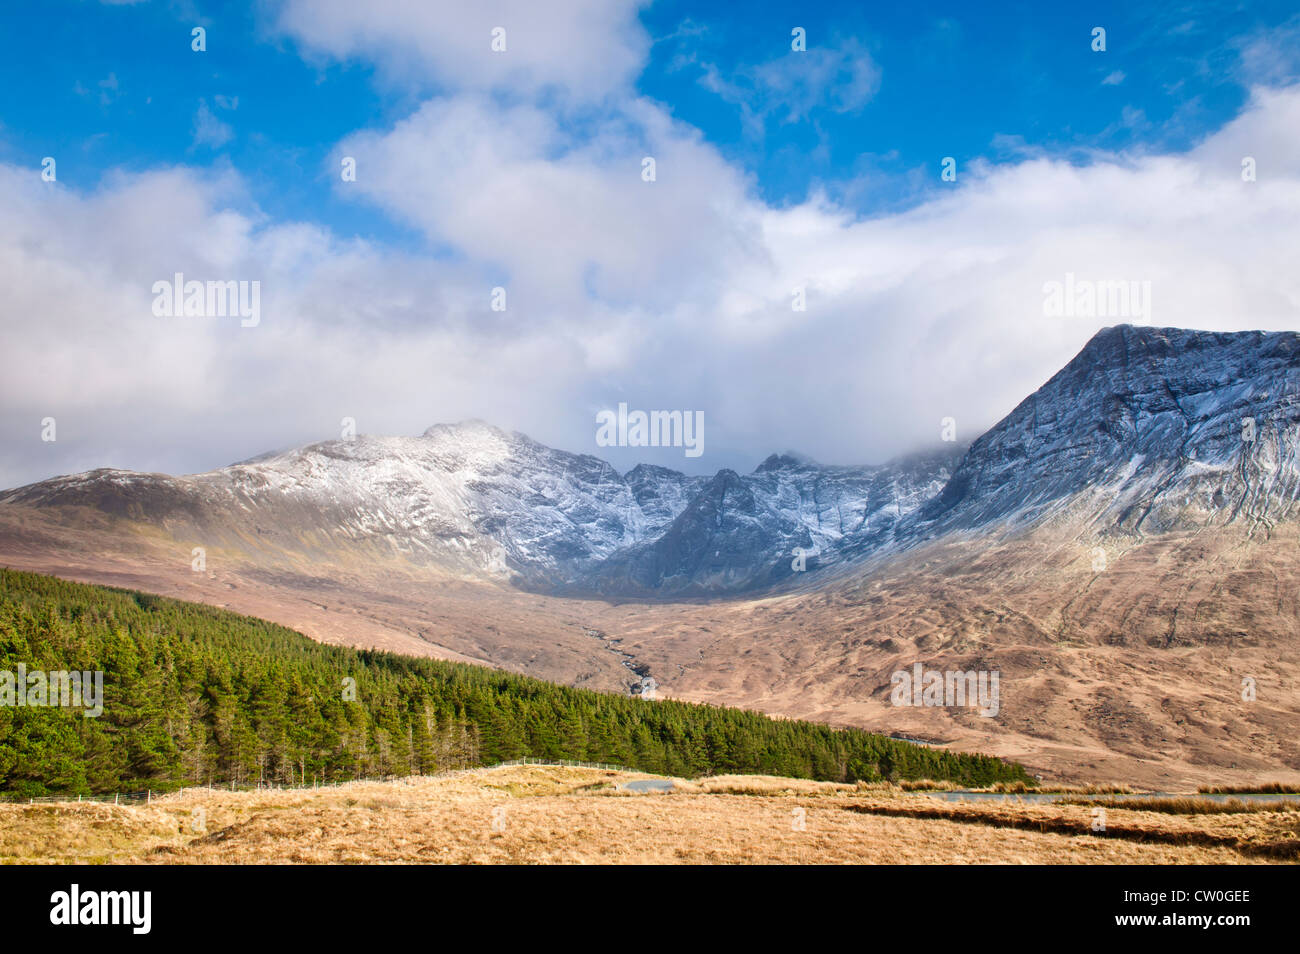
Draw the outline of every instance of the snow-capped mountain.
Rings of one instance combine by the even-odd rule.
[[[1296,451],[1300,437],[1300,336],[1293,332],[1210,333],[1186,330],[1117,326],[1100,331],[1065,368],[972,444],[944,491],[899,529],[903,538],[981,527],[995,521],[1021,526],[1068,511],[1088,517],[1096,531],[1149,534],[1243,520],[1268,523],[1295,513],[1300,474]]]
[[[1267,524],[1295,512],[1300,476],[1295,450],[1300,433],[1300,335],[1291,332],[1222,334],[1122,326],[1100,331],[1068,365],[962,453],[955,446],[870,467],[822,466],[792,453],[770,456],[749,475],[726,469],[709,478],[642,464],[622,476],[603,459],[556,450],[477,421],[431,427],[421,437],[370,437],[324,442],[184,478],[110,470],[57,478],[0,494],[0,503],[39,508],[83,508],[246,555],[256,564],[385,558],[474,578],[491,577],[533,590],[616,597],[718,595],[813,579],[829,568],[903,550],[948,532],[1024,528],[1066,514],[1082,518],[1097,533],[1145,534],[1244,520]]]
[[[947,473],[937,466],[925,470],[917,487],[912,476],[896,479],[890,467],[824,468],[789,457],[772,457],[747,478],[725,470],[712,479],[643,464],[623,476],[599,458],[556,450],[477,421],[431,427],[420,437],[368,437],[319,443],[184,478],[107,469],[50,480],[0,494],[0,502],[39,507],[89,507],[116,517],[158,526],[173,535],[247,553],[256,558],[366,556],[396,557],[418,565],[436,565],[464,575],[491,575],[531,589],[593,590],[610,590],[615,558],[657,543],[660,553],[681,561],[665,568],[658,585],[669,593],[698,584],[709,590],[744,588],[788,576],[793,545],[821,552],[808,563],[828,560],[838,540],[874,533],[940,490]],[[728,567],[720,573],[708,551],[725,555]],[[655,588],[638,577],[627,582],[630,589]],[[743,487],[743,501],[727,490]]]
[[[88,506],[116,516],[143,521],[219,545],[266,554],[275,551],[322,555],[335,550],[354,550],[398,557],[419,564],[437,564],[462,573],[518,577],[534,586],[565,582],[590,565],[655,533],[684,506],[690,478],[656,468],[641,469],[627,481],[603,460],[551,449],[526,437],[475,421],[430,427],[421,437],[364,437],[319,443],[186,478],[105,469],[51,480],[0,495],[0,502],[43,506]]]
[[[1082,519],[1096,535],[1140,535],[1244,521],[1265,525],[1295,514],[1300,485],[1300,335],[1291,332],[1218,334],[1184,330],[1118,326],[1100,331],[1070,363],[959,456],[956,451],[917,455],[874,468],[821,467],[791,455],[770,457],[750,476],[723,471],[707,484],[661,536],[616,552],[582,582],[601,594],[705,594],[776,585],[795,577],[795,547],[809,554],[803,562],[810,572],[900,551],[951,531],[1018,530],[1066,515]]]

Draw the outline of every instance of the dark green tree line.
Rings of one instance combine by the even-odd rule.
[[[285,627],[203,605],[0,569],[0,669],[104,671],[102,716],[86,719],[80,709],[0,706],[0,790],[21,794],[96,793],[210,783],[284,783],[434,772],[524,757],[615,763],[651,772],[690,777],[726,773],[753,773],[841,781],[934,777],[972,785],[1029,779],[1022,767],[990,757],[944,752],[861,731],[768,717],[744,710],[669,701],[651,701],[566,687],[487,668],[321,645]],[[355,680],[355,694],[345,691],[345,680]]]

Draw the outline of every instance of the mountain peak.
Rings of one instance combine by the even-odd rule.
[[[817,462],[811,458],[793,451],[787,451],[781,454],[771,454],[755,469],[755,473],[760,473],[791,469],[814,468],[818,466]]]
[[[641,480],[683,478],[684,474],[676,470],[658,465],[645,463],[639,463],[625,474],[625,478],[629,483]]]
[[[1120,324],[1099,329],[1088,341],[1075,359],[1113,356],[1116,348],[1128,350],[1138,345],[1154,357],[1173,357],[1183,361],[1191,354],[1209,349],[1229,348],[1262,350],[1264,345],[1296,338],[1296,332],[1266,332],[1255,330],[1228,332],[1216,332],[1182,328],[1126,324]],[[1062,371],[1068,370],[1069,364]]]
[[[1100,330],[1074,359],[974,443],[944,491],[925,512],[925,519],[941,514],[947,526],[973,526],[997,520],[1031,521],[1072,506],[1092,515],[1096,524],[1139,533],[1191,528],[1238,518],[1273,521],[1291,512],[1300,472],[1287,446],[1300,417],[1300,335],[1293,332],[1219,332],[1121,325]]]
[[[421,435],[426,438],[439,438],[451,436],[459,437],[476,435],[496,437],[503,440],[510,436],[507,432],[479,418],[474,418],[452,423],[441,423],[430,426]]]

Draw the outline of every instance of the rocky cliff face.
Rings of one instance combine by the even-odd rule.
[[[659,537],[615,553],[579,583],[580,588],[607,595],[710,595],[786,583],[802,572],[815,575],[853,555],[862,555],[891,540],[898,523],[940,492],[956,464],[960,452],[956,450],[919,455],[872,467],[825,467],[791,454],[770,456],[749,476],[727,469],[716,474]]]
[[[1300,476],[1295,453],[1300,432],[1300,336],[1293,332],[1224,334],[1121,326],[1100,331],[1074,360],[973,444],[944,490],[900,530],[904,539],[1002,522],[1021,526],[1068,510],[1090,517],[1096,530],[1149,534],[1239,520],[1270,522],[1294,514]]]

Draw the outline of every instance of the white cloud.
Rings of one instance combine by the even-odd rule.
[[[1270,30],[1257,30],[1231,43],[1237,54],[1236,72],[1246,83],[1271,86],[1278,86],[1294,83],[1300,76],[1300,14],[1283,24]]]
[[[827,46],[811,45],[805,52],[786,55],[755,67],[753,76],[767,109],[784,112],[789,120],[805,118],[816,106],[823,105],[836,112],[856,112],[867,104],[879,88],[881,72],[868,52],[856,39],[850,39]]]
[[[278,28],[301,43],[309,54],[338,59],[364,58],[378,63],[390,82],[407,85],[424,81],[442,87],[529,93],[552,87],[580,100],[598,100],[622,88],[639,73],[650,43],[636,16],[647,0],[483,0],[473,3],[400,0],[384,3],[358,3],[353,0],[285,0],[278,12]],[[492,31],[499,26],[505,30],[506,52],[492,51]]]
[[[201,99],[194,121],[193,146],[204,146],[215,149],[219,148],[234,138],[234,132],[231,126],[218,118],[208,105],[205,99]]]
[[[715,63],[702,63],[699,83],[725,100],[741,107],[743,120],[752,134],[760,134],[767,119],[774,118],[781,122],[799,122],[807,119],[819,108],[841,113],[855,113],[865,107],[879,90],[882,71],[859,41],[850,38],[825,45],[810,44],[805,51],[786,50],[780,55],[756,65],[742,66],[725,75]]]
[[[355,190],[428,235],[499,271],[519,309],[533,320],[597,323],[619,315],[648,319],[670,313],[684,298],[713,295],[718,261],[759,252],[758,209],[747,196],[744,179],[691,129],[674,123],[661,109],[645,101],[634,101],[624,112],[585,127],[581,136],[567,135],[554,115],[533,106],[498,107],[488,98],[471,95],[431,102],[388,132],[359,134],[344,142],[338,152],[358,158],[358,182],[338,184],[341,191]],[[656,182],[642,181],[642,161],[648,155],[656,160]]]
[[[268,222],[250,205],[238,177],[172,169],[110,179],[87,195],[41,181],[31,169],[0,165],[0,280],[7,291],[6,347],[0,354],[0,485],[105,463],[176,471],[215,466],[274,447],[334,436],[341,416],[354,416],[365,433],[417,433],[433,422],[480,416],[565,448],[594,452],[594,412],[624,400],[636,407],[704,410],[708,435],[699,467],[750,466],[769,451],[794,447],[827,461],[864,462],[937,441],[941,417],[955,416],[961,439],[973,438],[1038,386],[1111,319],[1044,317],[1042,285],[1072,272],[1083,280],[1151,280],[1155,324],[1227,330],[1298,327],[1300,300],[1300,89],[1257,89],[1243,114],[1186,155],[1103,155],[1082,167],[1030,151],[1014,164],[964,166],[956,188],[905,212],[860,220],[823,195],[783,209],[761,202],[746,175],[657,104],[630,96],[595,108],[524,101],[503,104],[471,70],[463,90],[428,101],[400,122],[346,138],[327,166],[336,178],[339,154],[357,157],[357,181],[334,187],[419,229],[444,253],[423,257],[345,240],[310,225]],[[233,320],[153,318],[151,284],[178,271],[191,278],[262,281],[262,323],[246,330]],[[606,66],[535,65],[535,76],[572,74],[586,94],[599,88]],[[59,418],[59,445],[39,444],[39,421],[48,414]],[[507,312],[489,310],[490,289],[507,286]],[[1258,181],[1241,181],[1243,156],[1257,159]],[[326,6],[325,24],[351,22],[343,7]],[[791,311],[791,291],[807,288],[808,311]],[[657,181],[640,178],[645,155],[657,158]],[[643,455],[629,452],[613,461],[628,467]]]

